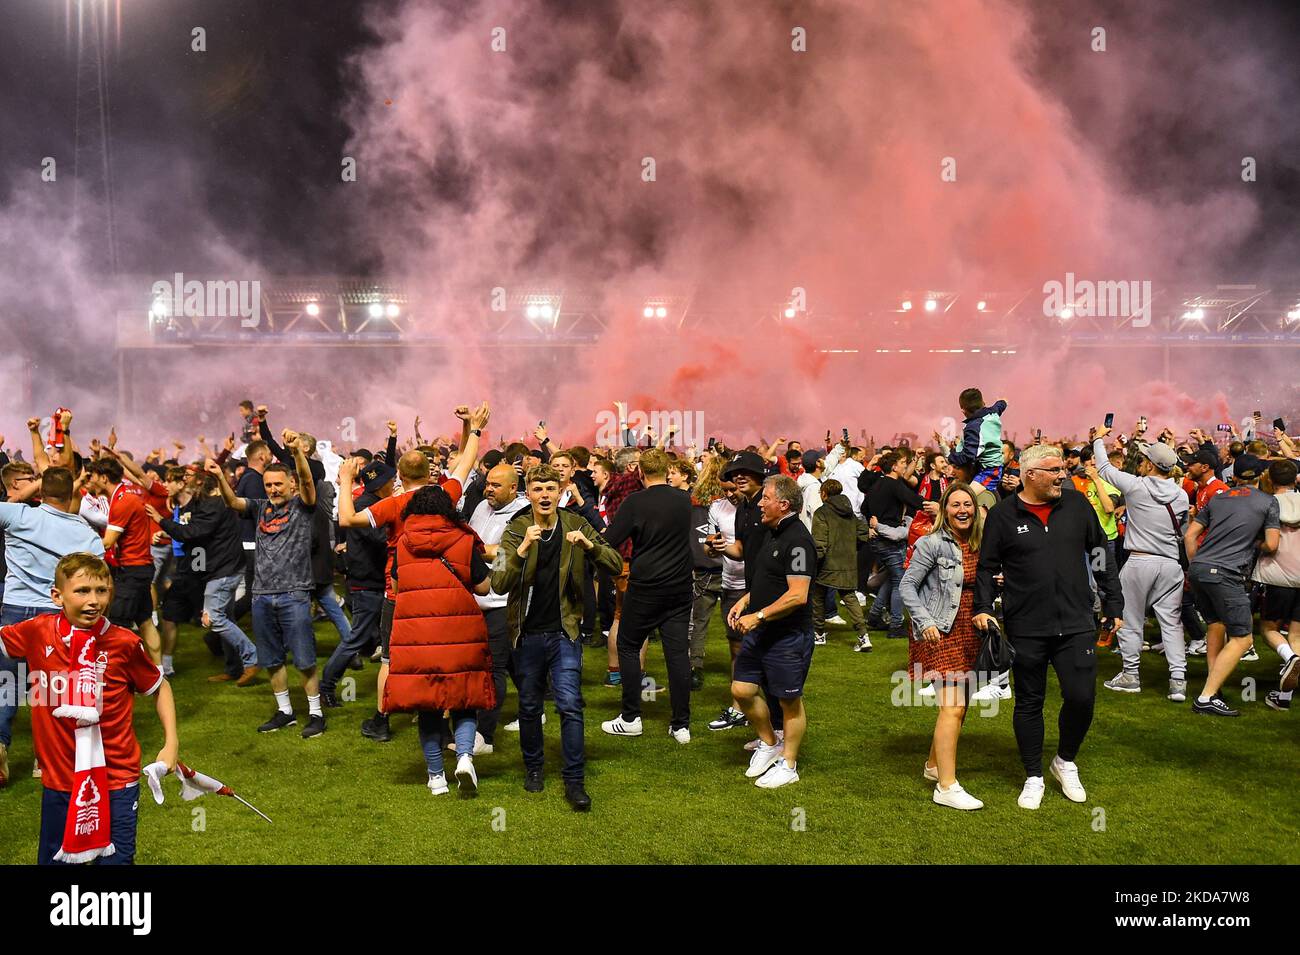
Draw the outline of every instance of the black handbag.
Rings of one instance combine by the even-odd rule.
[[[996,623],[992,622],[983,633],[981,645],[974,668],[981,684],[1010,669],[1015,659],[1015,648]]]

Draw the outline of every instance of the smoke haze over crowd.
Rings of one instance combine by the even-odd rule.
[[[294,12],[236,0],[215,14],[196,2],[127,1],[109,64],[119,272],[129,275],[373,275],[395,280],[426,306],[417,321],[457,338],[442,353],[322,349],[309,353],[267,343],[215,354],[177,347],[137,389],[157,411],[121,428],[132,441],[228,429],[239,397],[275,404],[274,421],[330,436],[342,414],[364,423],[363,444],[386,417],[424,414],[427,434],[452,431],[451,405],[486,398],[494,404],[493,433],[515,435],[543,416],[566,441],[591,441],[595,412],[622,398],[634,407],[703,410],[710,434],[816,437],[827,428],[930,434],[969,384],[1009,401],[1007,432],[1081,430],[1112,410],[1182,427],[1241,417],[1251,381],[1292,380],[1293,352],[1255,349],[1177,352],[1166,384],[1159,349],[1069,349],[1061,337],[1030,338],[1014,355],[930,355],[976,317],[967,302],[987,292],[1031,292],[1032,317],[1044,282],[1065,278],[1294,285],[1298,81],[1289,65],[1298,18],[1261,5],[1083,3],[1064,6],[972,0],[923,2],[565,3],[406,0]],[[7,338],[0,430],[14,439],[27,416],[69,403],[96,429],[115,420],[114,317],[105,314],[95,248],[71,227],[73,66],[62,5],[17,0],[3,45],[17,77],[0,96],[7,149],[0,170],[0,326]],[[609,325],[598,343],[562,349],[498,348],[476,329],[495,287],[588,288]],[[912,354],[875,354],[877,311],[929,289],[964,293],[948,315],[910,314]],[[715,318],[670,334],[639,315],[651,295],[678,295]],[[798,288],[806,289],[808,312],[781,323],[767,318]],[[40,180],[41,157],[60,157],[57,183]],[[190,51],[191,27],[206,27],[208,53]],[[356,157],[357,182],[340,182],[341,157]],[[1242,182],[1242,157],[1258,161],[1258,182]],[[791,50],[793,29],[806,30],[806,53]],[[1094,27],[1106,29],[1106,52],[1092,50]],[[945,159],[955,160],[955,182],[940,177]],[[644,158],[654,158],[655,181],[643,181]],[[491,48],[496,27],[504,28],[505,51]]]

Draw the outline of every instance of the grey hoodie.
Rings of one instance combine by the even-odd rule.
[[[1179,541],[1186,528],[1189,505],[1188,496],[1176,480],[1154,476],[1139,477],[1120,470],[1110,463],[1102,439],[1097,439],[1093,445],[1094,459],[1100,463],[1098,470],[1100,477],[1120,490],[1124,497],[1126,524],[1124,546],[1127,551],[1159,555],[1175,559],[1179,556]],[[1166,505],[1170,505],[1178,522],[1177,532]]]

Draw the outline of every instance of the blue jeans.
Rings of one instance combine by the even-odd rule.
[[[418,716],[419,737],[429,774],[438,774],[444,772],[443,753],[447,732],[447,723],[442,711],[419,711]],[[451,711],[451,718],[455,737],[457,757],[473,753],[477,723],[476,711],[472,709]]]
[[[207,581],[204,588],[203,611],[208,614],[210,630],[238,653],[243,667],[247,668],[257,665],[256,647],[234,620],[227,616],[227,610],[233,602],[234,595],[243,578],[243,572]]]
[[[336,647],[326,664],[321,679],[321,689],[332,691],[354,656],[370,643],[377,642],[379,619],[384,597],[382,590],[352,590],[350,594],[352,605],[352,622],[347,634]],[[322,608],[327,605],[322,600]]]
[[[542,727],[543,697],[548,672],[556,708],[561,718],[561,741],[564,764],[561,777],[567,782],[583,782],[585,767],[583,700],[581,692],[582,646],[580,641],[569,639],[563,631],[524,633],[514,651],[514,663],[519,694],[520,745],[525,769],[541,771],[544,755]]]
[[[904,562],[906,554],[906,543],[898,543],[876,541],[875,548],[877,558],[888,573],[877,594],[877,599],[872,611],[875,616],[883,618],[883,613],[876,613],[875,606],[889,609],[891,630],[901,628],[903,624],[903,603],[899,587],[904,571]]]
[[[7,748],[12,740],[12,723],[17,711],[17,703],[28,688],[19,685],[19,661],[15,659],[1,658],[0,663],[0,673],[12,674],[15,697],[12,704],[7,703],[0,697],[0,743]],[[56,612],[51,608],[17,606],[7,603],[0,606],[0,626],[10,626],[46,613]],[[0,687],[8,680],[0,679]]]
[[[302,672],[312,669],[316,661],[315,639],[311,621],[309,592],[304,591],[254,595],[252,609],[259,665],[269,670],[277,669],[285,664],[287,653],[292,652],[295,667]]]
[[[351,637],[351,626],[338,599],[332,581],[317,586],[313,593],[314,597],[339,634],[341,642],[348,642]]]
[[[135,856],[140,786],[138,782],[121,789],[110,792],[109,806],[110,816],[110,837],[115,849],[114,854],[96,859],[94,865],[132,865]],[[43,790],[41,808],[38,865],[67,865],[52,858],[61,848],[71,793],[47,789]]]

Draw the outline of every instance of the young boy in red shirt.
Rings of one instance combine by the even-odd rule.
[[[51,596],[62,612],[45,614],[0,630],[0,655],[24,660],[29,672],[33,742],[42,770],[43,790],[38,864],[97,861],[101,864],[132,864],[135,855],[141,752],[133,727],[133,693],[154,695],[166,742],[156,758],[171,770],[177,761],[178,743],[174,701],[170,687],[135,632],[111,624],[105,615],[113,597],[112,573],[103,559],[85,552],[62,557],[57,566]]]

